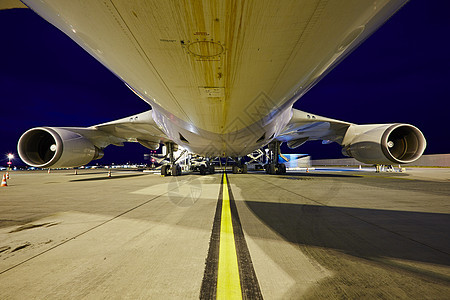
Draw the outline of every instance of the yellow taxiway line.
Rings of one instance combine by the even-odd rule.
[[[220,236],[219,255],[217,286],[217,299],[242,299],[239,271],[234,235],[232,221],[228,188],[225,172],[223,175],[223,196],[221,216]]]

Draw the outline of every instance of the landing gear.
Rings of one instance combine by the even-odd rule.
[[[233,165],[232,168],[232,173],[235,174],[247,174],[248,170],[248,168],[246,164],[242,164],[240,165]]]
[[[266,174],[276,175],[274,174],[281,175],[286,173],[286,166],[283,164],[277,164],[272,163],[265,165],[265,168]]]
[[[201,165],[199,167],[200,175],[206,175],[207,170],[206,167],[207,166]]]
[[[161,168],[161,175],[166,176],[178,176],[182,174],[181,166],[177,165],[173,165],[167,164],[168,165],[163,165]]]
[[[276,164],[270,163],[265,166],[266,173],[269,174],[273,175],[278,174],[276,175],[281,175],[286,173],[286,166],[283,164]]]
[[[178,145],[172,142],[167,142],[169,143],[165,143],[165,144],[169,158],[169,164],[163,165],[161,168],[161,175],[166,176],[170,176],[168,175],[174,176],[178,176],[182,174],[181,166],[177,164],[176,163],[179,158],[185,153],[183,152],[176,160],[174,157],[174,152],[178,150]]]
[[[198,157],[191,160],[190,170],[195,172],[196,171],[200,172],[201,175],[206,175],[207,173],[212,174],[216,173],[215,172],[215,168],[212,164],[210,159],[206,159],[202,157]]]
[[[235,174],[247,174],[248,170],[248,168],[247,164],[243,163],[240,158],[237,158],[233,160],[235,160],[236,164],[232,166],[232,173]]]
[[[282,142],[278,141],[272,141],[268,146],[269,151],[268,162],[264,167],[266,171],[267,174],[273,174],[271,175],[279,174],[277,175],[285,174],[286,172],[286,166],[283,164],[278,163],[278,157],[281,152],[280,147]]]

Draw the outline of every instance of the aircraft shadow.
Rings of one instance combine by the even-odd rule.
[[[387,257],[450,266],[450,215],[446,214],[357,208],[263,202],[253,201],[245,201],[248,208],[263,222],[289,242],[299,245],[303,245],[334,249],[349,255],[371,260]]]

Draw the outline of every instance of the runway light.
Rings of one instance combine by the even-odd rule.
[[[8,164],[8,169],[10,170],[12,164],[11,160],[14,159],[14,155],[12,153],[8,153],[7,155],[8,161],[7,166]]]

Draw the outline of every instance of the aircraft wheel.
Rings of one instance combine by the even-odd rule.
[[[279,164],[275,169],[276,169],[275,172],[275,174],[280,175],[284,173],[282,173],[282,169]]]
[[[167,174],[167,169],[168,165],[163,165],[161,168],[161,174],[162,176],[166,176]]]
[[[209,168],[209,172],[210,174],[214,174],[215,173],[215,169],[214,166],[210,165]]]
[[[275,168],[275,164],[269,164],[268,167],[268,174],[274,175],[275,174],[276,174]]]
[[[177,176],[181,175],[181,167],[178,165],[174,165],[171,170],[172,172],[172,176]]]
[[[200,173],[201,175],[205,175],[206,173],[206,167],[202,165],[199,167]]]
[[[286,166],[284,164],[280,164],[278,167],[280,175],[281,174],[286,174]]]

